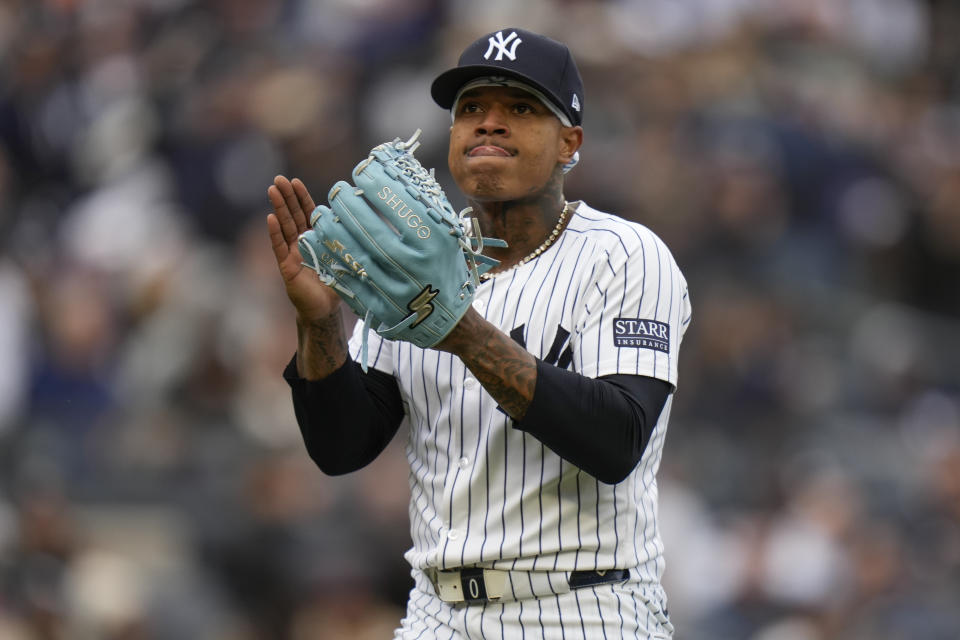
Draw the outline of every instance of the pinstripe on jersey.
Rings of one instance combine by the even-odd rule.
[[[624,482],[607,486],[563,460],[531,436],[511,427],[510,421],[459,360],[449,353],[422,349],[405,342],[388,342],[370,333],[370,366],[394,375],[399,383],[409,420],[410,512],[413,546],[405,555],[414,568],[480,565],[501,569],[556,570],[634,568],[641,583],[658,586],[662,572],[662,546],[657,526],[657,474],[673,397],[668,399],[640,463]],[[665,244],[645,227],[580,204],[559,239],[539,258],[489,280],[480,287],[473,305],[486,319],[521,342],[533,354],[589,377],[618,373],[654,376],[676,385],[678,345],[691,316],[686,283]],[[615,318],[654,321],[667,328],[670,343],[666,351],[640,346],[615,346]],[[359,358],[359,334],[350,340],[351,356]]]

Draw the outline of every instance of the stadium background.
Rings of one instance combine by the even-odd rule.
[[[584,161],[568,178],[568,195],[645,223],[665,239],[688,277],[694,308],[660,483],[670,608],[681,640],[955,640],[960,631],[960,6],[947,0],[490,0],[1,0],[0,19],[0,636],[6,639],[235,640],[387,637],[399,617],[409,579],[401,554],[408,544],[404,462],[398,442],[370,468],[347,478],[324,478],[304,454],[280,372],[295,348],[293,322],[265,237],[266,187],[277,173],[301,176],[318,198],[376,143],[425,129],[424,164],[437,166],[456,206],[462,205],[445,172],[446,115],[428,99],[429,82],[478,33],[519,25],[568,41],[576,53],[587,86]]]

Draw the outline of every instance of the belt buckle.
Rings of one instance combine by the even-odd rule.
[[[506,583],[506,572],[473,567],[454,571],[435,570],[436,578],[433,582],[437,593],[441,600],[450,603],[464,602],[471,604],[498,600],[504,595]]]

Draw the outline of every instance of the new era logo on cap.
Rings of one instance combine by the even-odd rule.
[[[431,95],[442,108],[450,109],[460,89],[469,82],[479,77],[492,76],[505,76],[527,84],[541,93],[574,125],[582,125],[583,89],[581,77],[571,54],[566,45],[541,35],[520,28],[505,28],[482,36],[466,48],[461,55],[457,66],[439,75],[431,85]]]

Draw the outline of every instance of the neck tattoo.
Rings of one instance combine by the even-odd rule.
[[[547,238],[535,249],[529,254],[510,267],[494,273],[489,272],[480,275],[480,281],[484,282],[494,277],[517,268],[538,257],[552,245],[560,234],[565,224],[567,216],[571,209],[571,203],[565,201],[564,205],[557,222]]]

